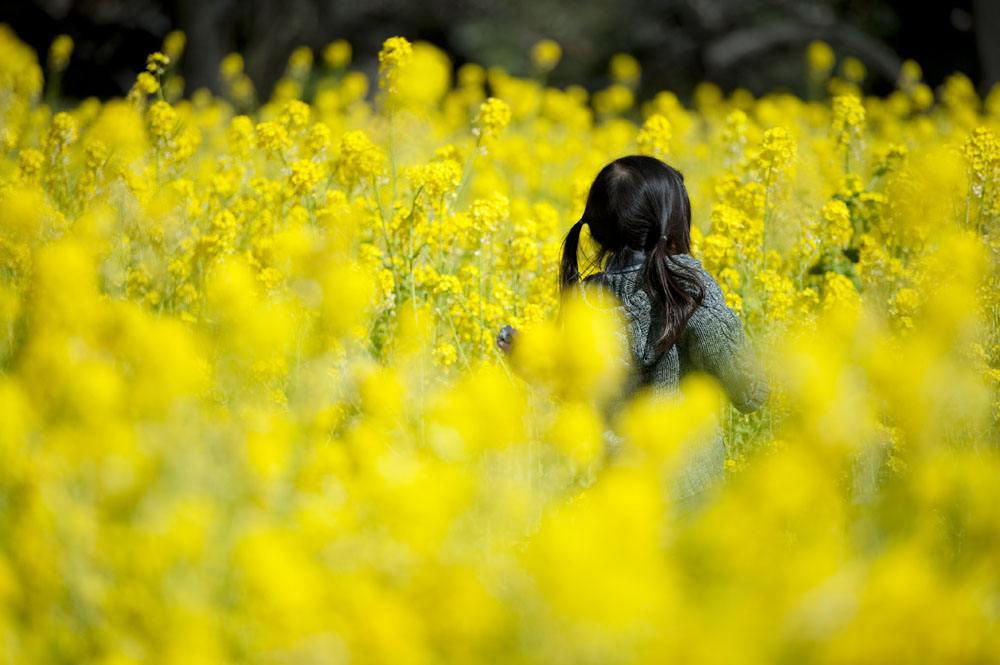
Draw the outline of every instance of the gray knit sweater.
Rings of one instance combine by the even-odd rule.
[[[665,327],[664,313],[641,287],[645,257],[642,253],[627,252],[613,257],[602,272],[589,276],[580,283],[584,296],[591,290],[616,297],[627,325],[622,342],[631,352],[629,379],[621,393],[608,407],[609,417],[637,390],[647,388],[655,400],[666,400],[678,394],[680,381],[690,372],[700,370],[716,378],[736,408],[745,413],[758,409],[768,396],[767,380],[747,343],[740,318],[725,303],[721,287],[696,259],[687,254],[680,254],[667,258],[685,268],[699,280],[704,289],[704,299],[692,315],[677,342],[664,352],[657,353],[654,342]],[[683,464],[672,480],[674,496],[678,500],[698,494],[724,477],[725,448],[721,428],[716,424],[708,442],[689,449]],[[622,444],[622,439],[610,431],[605,436],[608,456],[614,457]]]

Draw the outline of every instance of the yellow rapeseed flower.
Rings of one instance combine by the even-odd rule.
[[[833,199],[824,204],[820,214],[825,224],[824,231],[830,245],[834,247],[846,247],[850,245],[853,234],[850,212],[846,204],[841,199]]]
[[[654,114],[645,121],[637,136],[637,141],[639,154],[661,157],[668,154],[671,135],[671,124],[665,116],[658,114]]]
[[[279,121],[291,130],[295,130],[306,126],[309,120],[311,112],[309,105],[297,99],[293,99],[285,103],[282,107],[279,116]]]
[[[810,42],[807,48],[807,60],[810,70],[817,74],[825,75],[833,68],[835,57],[833,50],[827,43],[818,40]]]
[[[432,200],[438,199],[447,193],[454,191],[460,183],[462,171],[459,163],[450,159],[435,161],[422,166],[411,167],[407,169],[406,174],[412,181],[415,187],[421,190]]]
[[[161,100],[156,102],[147,110],[147,120],[151,136],[156,144],[162,146],[175,134],[178,126],[178,118],[176,110],[167,102]]]
[[[449,343],[444,343],[435,348],[434,353],[434,359],[437,364],[444,367],[449,367],[453,365],[457,358],[457,351],[454,345]]]
[[[290,144],[287,130],[283,124],[271,121],[266,122],[258,123],[255,128],[255,139],[257,147],[265,151],[271,157],[280,157]]]
[[[53,117],[45,143],[45,152],[52,158],[56,157],[63,153],[69,145],[76,139],[77,133],[76,123],[70,114],[63,112],[59,112]]]
[[[915,61],[911,59],[906,59],[902,64],[897,83],[900,89],[909,92],[921,81],[923,74],[921,66]]]
[[[399,76],[400,70],[410,62],[413,56],[413,47],[405,37],[397,36],[386,39],[378,55],[379,64],[380,86],[385,88],[390,92],[395,91],[395,84]]]
[[[497,137],[509,123],[511,116],[511,110],[509,105],[501,99],[491,97],[482,103],[473,124],[473,133],[478,136],[487,137]]]
[[[338,39],[326,45],[321,53],[326,66],[336,69],[347,67],[350,63],[352,55],[352,48],[349,42],[343,39]]]
[[[997,167],[1000,166],[1000,142],[992,131],[986,127],[977,127],[969,136],[963,144],[961,150],[970,171],[980,178],[989,178]]]
[[[233,52],[226,55],[222,60],[220,64],[220,75],[223,80],[228,81],[233,81],[243,72],[244,62],[241,54]]]
[[[68,63],[74,48],[74,43],[71,37],[65,34],[61,34],[56,37],[50,45],[49,54],[49,66],[56,71],[61,71],[65,69]]]
[[[637,59],[629,53],[616,53],[611,58],[609,62],[609,72],[613,81],[632,87],[638,84],[641,74],[641,68]]]
[[[166,56],[173,61],[180,57],[186,45],[186,37],[184,32],[180,30],[172,30],[164,37],[163,50]]]
[[[562,48],[556,41],[549,39],[544,39],[535,43],[531,50],[531,57],[533,62],[538,69],[543,72],[548,72],[555,68],[562,56]]]
[[[160,52],[154,52],[147,57],[146,66],[147,71],[157,76],[162,76],[166,68],[171,62],[170,58],[166,55]]]
[[[765,131],[760,147],[753,159],[754,168],[768,174],[780,172],[791,164],[797,156],[796,142],[787,129],[783,127],[774,127]],[[770,175],[766,178],[770,183]]]
[[[287,66],[289,75],[295,78],[299,78],[304,77],[312,66],[314,57],[311,49],[306,46],[300,46],[293,50],[289,57]]]
[[[865,108],[857,97],[850,95],[842,95],[834,98],[833,103],[831,125],[831,134],[841,146],[847,145],[853,132],[859,132],[863,129],[866,115]]]
[[[597,91],[593,97],[593,103],[594,109],[600,113],[609,114],[618,114],[627,110],[633,106],[634,102],[634,94],[630,88],[620,83],[616,83],[604,89]]]
[[[861,83],[865,78],[867,71],[865,66],[859,59],[852,57],[848,57],[843,60],[841,66],[843,74],[846,79],[855,83]]]
[[[381,173],[387,158],[385,152],[378,146],[371,142],[367,135],[361,130],[355,130],[344,134],[340,139],[338,155],[335,164],[338,179],[347,186],[351,186],[359,182],[367,182],[371,177]]]
[[[292,163],[290,176],[288,176],[289,184],[294,192],[300,195],[309,193],[314,190],[323,174],[323,169],[321,165],[310,160],[298,160]]]
[[[156,93],[160,88],[159,82],[157,81],[156,77],[148,72],[141,72],[137,75],[136,86],[141,93],[147,95]]]

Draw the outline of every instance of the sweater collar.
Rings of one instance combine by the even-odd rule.
[[[640,249],[638,250],[626,247],[611,256],[604,269],[604,272],[610,274],[617,274],[639,270],[645,265],[647,256],[646,252]]]
[[[610,257],[603,271],[606,274],[621,274],[640,270],[645,266],[648,254],[643,250],[638,250],[626,247]],[[674,263],[678,263],[687,267],[700,267],[700,262],[689,254],[676,254],[669,257]]]

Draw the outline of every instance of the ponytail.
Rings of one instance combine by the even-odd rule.
[[[664,329],[655,343],[658,350],[666,350],[676,342],[688,321],[702,301],[705,295],[704,286],[692,271],[674,261],[670,252],[670,243],[666,236],[661,236],[651,252],[644,271],[645,288],[650,296],[660,307],[664,313],[665,324]]]
[[[562,253],[560,268],[560,289],[565,289],[577,283],[580,278],[577,255],[580,235],[584,221],[582,218],[572,226],[563,242]]]

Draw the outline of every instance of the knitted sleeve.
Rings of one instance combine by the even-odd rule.
[[[736,313],[726,305],[719,285],[710,276],[705,285],[705,297],[702,304],[691,317],[682,336],[685,350],[692,365],[717,379],[737,409],[744,413],[749,413],[759,408],[767,398],[769,391],[767,379],[756,360],[744,334],[742,323]]]

